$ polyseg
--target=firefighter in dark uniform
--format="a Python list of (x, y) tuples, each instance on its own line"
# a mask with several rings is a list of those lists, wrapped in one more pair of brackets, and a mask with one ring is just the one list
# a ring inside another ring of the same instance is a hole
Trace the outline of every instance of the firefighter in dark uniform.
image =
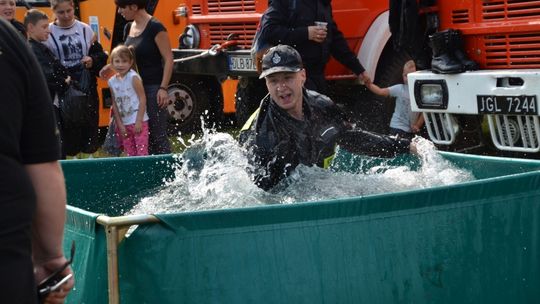
[(267, 14), (266, 36), (268, 41), (274, 45), (285, 44), (292, 46), (301, 54), (307, 77), (305, 87), (323, 94), (327, 94), (327, 87), (324, 75), (324, 69), (331, 56), (348, 68), (359, 77), (360, 81), (366, 84), (372, 83), (369, 76), (355, 54), (351, 50), (342, 33), (338, 28), (333, 18), (331, 0), (271, 0)]
[(374, 156), (389, 157), (408, 152), (411, 145), (409, 140), (392, 138), (356, 129), (348, 122), (340, 109), (326, 96), (304, 88), (306, 76), (300, 55), (295, 49), (287, 45), (278, 45), (270, 49), (263, 57), (261, 78), (265, 79), (269, 94), (263, 99), (259, 108), (246, 123), (240, 135), (240, 142), (248, 147), (255, 155), (254, 160), (262, 169), (263, 173), (255, 175), (255, 183), (267, 191), (288, 175), (300, 164), (327, 167), (332, 159), (337, 144), (350, 152)]

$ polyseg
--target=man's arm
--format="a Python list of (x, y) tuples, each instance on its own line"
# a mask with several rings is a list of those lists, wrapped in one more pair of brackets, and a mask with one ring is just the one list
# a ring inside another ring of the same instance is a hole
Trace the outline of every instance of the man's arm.
[(173, 64), (174, 66), (173, 56), (170, 44), (168, 35), (166, 31), (160, 31), (156, 36), (154, 40), (160, 52), (163, 64), (163, 70), (162, 79), (160, 84), (160, 88), (157, 93), (158, 103), (161, 109), (167, 107), (169, 95), (167, 90), (161, 88), (167, 88), (171, 79), (173, 71)]
[(420, 113), (414, 124), (411, 126), (413, 133), (418, 133), (422, 127), (424, 123), (424, 117), (422, 113)]
[(43, 263), (49, 260), (63, 256), (62, 244), (65, 219), (66, 197), (63, 174), (57, 161), (44, 163), (25, 165), (25, 168), (30, 177), (36, 193), (36, 212), (33, 224), (33, 248), (34, 262), (37, 264)]
[(371, 82), (364, 68), (361, 64), (356, 55), (352, 51), (346, 41), (342, 33), (338, 28), (332, 16), (332, 21), (328, 25), (328, 30), (331, 31), (332, 39), (330, 42), (330, 52), (333, 57), (345, 66), (351, 70), (363, 80), (366, 84), (370, 84)]
[(382, 135), (358, 129), (353, 129), (344, 132), (337, 143), (349, 152), (357, 154), (363, 154), (376, 157), (394, 157), (399, 154), (408, 153), (410, 148), (411, 143), (410, 140), (401, 138), (399, 139), (385, 135)]
[(62, 66), (60, 62), (54, 57), (48, 57), (47, 50), (46, 46), (37, 47), (30, 42), (31, 48), (39, 63), (40, 67), (43, 72), (46, 81), (49, 87), (59, 94), (64, 93), (68, 87), (69, 81), (67, 81), (69, 76), (66, 68)]
[(286, 176), (285, 169), (285, 164), (283, 164), (283, 151), (279, 148), (284, 145), (279, 145), (271, 151), (268, 150), (256, 145), (256, 133), (252, 129), (243, 131), (240, 133), (239, 142), (250, 155), (248, 157), (249, 163), (253, 166), (252, 177), (255, 184), (260, 188), (266, 191), (275, 186), (282, 178)]
[[(62, 246), (66, 207), (66, 193), (63, 173), (58, 161), (25, 165), (25, 168), (32, 182), (36, 195), (36, 211), (32, 227), (32, 241), (33, 259), (36, 276), (36, 281), (39, 282), (65, 263), (66, 259), (63, 254), (63, 248)], [(48, 299), (55, 303), (60, 303), (67, 293), (74, 285), (74, 280), (70, 279), (62, 288), (61, 292), (55, 292), (50, 294)], [(66, 275), (72, 272), (71, 268), (67, 267), (62, 274)]]
[(88, 53), (89, 54), (88, 56), (92, 58), (92, 62), (91, 69), (92, 75), (97, 76), (99, 75), (100, 71), (107, 63), (108, 58), (108, 54), (104, 51), (102, 46), (98, 41), (94, 41), (91, 46)]

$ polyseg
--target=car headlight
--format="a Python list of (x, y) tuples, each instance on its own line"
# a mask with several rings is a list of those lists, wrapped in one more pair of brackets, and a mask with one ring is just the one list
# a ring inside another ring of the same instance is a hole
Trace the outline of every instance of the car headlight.
[(437, 109), (447, 109), (448, 103), (448, 89), (445, 80), (416, 80), (414, 84), (414, 95), (418, 108)]
[(200, 33), (196, 26), (192, 24), (190, 24), (185, 27), (183, 34), (179, 36), (179, 49), (194, 49), (199, 47), (200, 43)]

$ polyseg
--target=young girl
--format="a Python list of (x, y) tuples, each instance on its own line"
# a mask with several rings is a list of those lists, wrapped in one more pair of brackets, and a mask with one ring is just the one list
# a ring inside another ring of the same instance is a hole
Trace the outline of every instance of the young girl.
[(135, 56), (132, 50), (124, 45), (119, 45), (112, 50), (110, 57), (112, 66), (117, 73), (107, 81), (111, 90), (113, 101), (113, 112), (115, 121), (117, 125), (125, 152), (129, 156), (137, 156), (148, 155), (148, 116), (146, 112), (146, 99), (142, 81), (140, 77), (134, 69), (135, 65)]

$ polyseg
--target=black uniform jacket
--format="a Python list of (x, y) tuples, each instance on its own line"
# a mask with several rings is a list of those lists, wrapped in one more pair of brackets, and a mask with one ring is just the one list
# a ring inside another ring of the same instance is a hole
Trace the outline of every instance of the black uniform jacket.
[[(362, 73), (364, 69), (358, 60), (356, 56), (350, 49), (343, 35), (336, 25), (332, 15), (331, 0), (272, 0), (269, 5), (269, 9), (267, 13), (268, 19), (268, 24), (265, 30), (265, 36), (272, 44), (285, 44), (293, 46), (301, 55), (305, 67), (309, 74), (312, 73), (323, 74), (325, 66), (331, 55), (341, 63), (358, 75)], [(327, 26), (328, 32), (326, 40), (322, 43), (315, 42), (308, 39), (308, 26), (313, 26), (315, 21), (328, 22)], [(291, 9), (291, 5), (296, 6)], [(294, 10), (291, 15), (291, 10)]]
[(343, 148), (353, 153), (384, 157), (392, 157), (398, 154), (408, 152), (410, 141), (376, 134), (357, 129), (353, 129), (351, 124), (347, 122), (343, 113), (329, 98), (316, 92), (304, 89), (303, 96), (303, 104), (304, 120), (300, 121), (292, 117), (274, 103), (269, 95), (263, 99), (256, 120), (249, 129), (243, 131), (240, 135), (240, 142), (253, 152), (255, 156), (253, 160), (257, 165), (263, 168), (262, 173), (256, 174), (255, 181), (258, 186), (266, 190), (271, 188), (288, 175), (300, 164), (309, 165), (325, 166), (333, 155), (337, 144)]

